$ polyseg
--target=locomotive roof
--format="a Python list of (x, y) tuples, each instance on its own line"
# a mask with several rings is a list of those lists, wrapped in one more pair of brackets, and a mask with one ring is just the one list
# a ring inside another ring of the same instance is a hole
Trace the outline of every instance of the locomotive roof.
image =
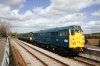
[(42, 30), (34, 32), (32, 33), (38, 33), (51, 32), (56, 32), (60, 30), (73, 29), (73, 26), (77, 26), (78, 25), (74, 25), (70, 26), (60, 27), (50, 29)]

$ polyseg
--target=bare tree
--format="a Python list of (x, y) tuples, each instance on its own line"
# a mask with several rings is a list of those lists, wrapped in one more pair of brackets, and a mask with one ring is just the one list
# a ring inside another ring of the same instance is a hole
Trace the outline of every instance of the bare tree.
[(8, 33), (12, 30), (10, 30), (11, 28), (11, 23), (10, 23), (6, 21), (0, 21), (0, 37), (5, 37), (7, 34)]

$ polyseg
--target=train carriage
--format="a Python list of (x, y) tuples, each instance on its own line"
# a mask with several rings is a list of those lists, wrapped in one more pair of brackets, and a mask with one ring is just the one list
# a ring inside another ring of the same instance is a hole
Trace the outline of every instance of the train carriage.
[(32, 32), (27, 32), (29, 33), (22, 33), (18, 34), (18, 39), (28, 42), (31, 42), (32, 40)]

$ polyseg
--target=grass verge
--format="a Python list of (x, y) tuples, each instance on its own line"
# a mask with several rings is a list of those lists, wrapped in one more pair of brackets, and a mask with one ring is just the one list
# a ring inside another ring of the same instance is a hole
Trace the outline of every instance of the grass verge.
[(9, 44), (9, 66), (16, 66), (16, 62), (15, 62), (13, 50), (11, 44)]

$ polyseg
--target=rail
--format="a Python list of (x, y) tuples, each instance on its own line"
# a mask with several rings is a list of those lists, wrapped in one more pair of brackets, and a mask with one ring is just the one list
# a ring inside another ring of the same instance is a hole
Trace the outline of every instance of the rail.
[(2, 60), (2, 65), (0, 66), (9, 66), (9, 42), (7, 37), (6, 44), (4, 53), (3, 62)]
[(40, 53), (52, 59), (57, 61), (59, 63), (63, 64), (65, 66), (69, 66), (69, 65), (58, 60), (42, 52), (26, 44), (25, 44), (22, 42), (19, 43), (19, 42), (15, 40), (18, 44), (22, 47), (32, 55), (38, 59), (38, 60), (44, 64), (44, 66), (48, 66), (49, 65), (42, 60), (36, 56), (27, 49), (20, 44), (21, 43), (33, 49), (34, 50), (35, 50)]
[(98, 49), (86, 48), (83, 54), (82, 55), (82, 56), (95, 60), (100, 62), (100, 50)]

